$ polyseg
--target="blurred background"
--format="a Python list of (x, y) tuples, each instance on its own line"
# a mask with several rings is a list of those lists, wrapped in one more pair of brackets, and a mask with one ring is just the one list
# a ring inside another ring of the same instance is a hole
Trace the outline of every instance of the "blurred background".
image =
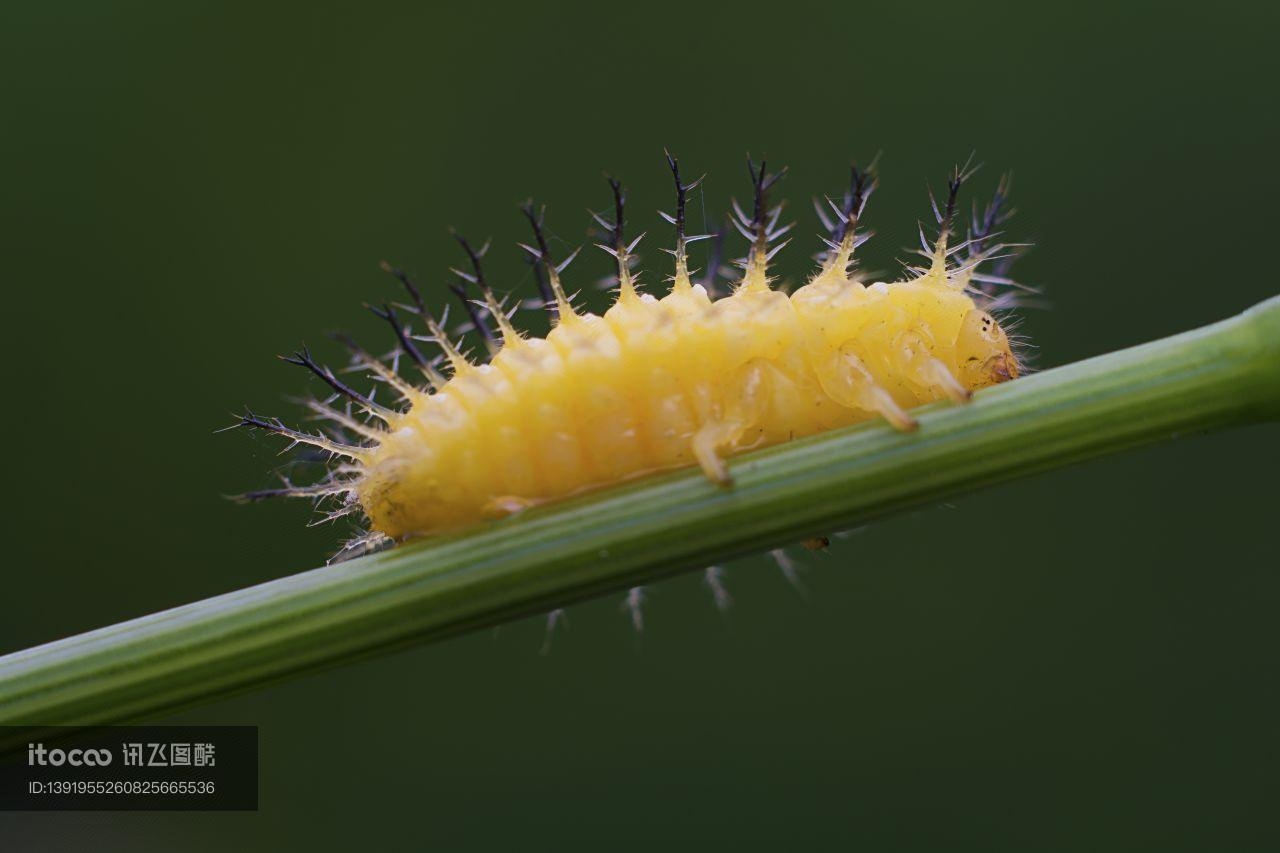
[[(745, 152), (785, 165), (798, 241), (779, 257), (783, 276), (800, 281), (818, 244), (810, 197), (842, 190), (849, 160), (884, 152), (865, 265), (893, 273), (927, 211), (925, 187), (974, 150), (987, 165), (973, 185), (984, 196), (1005, 168), (1016, 172), (1011, 238), (1036, 241), (1017, 274), (1044, 289), (1052, 307), (1024, 314), (1045, 369), (1220, 319), (1278, 292), (1270, 262), (1277, 220), (1276, 7), (1260, 3), (790, 3), (780, 6), (539, 2), (506, 9), (483, 5), (116, 3), (9, 4), (0, 15), (5, 123), (1, 133), (7, 467), (13, 480), (0, 601), (0, 654), (316, 566), (348, 531), (307, 527), (306, 505), (235, 506), (221, 496), (270, 483), (278, 444), (258, 436), (213, 433), (243, 404), (296, 421), (307, 378), (274, 358), (304, 341), (337, 363), (324, 332), (342, 328), (383, 349), (391, 343), (360, 305), (398, 295), (377, 261), (405, 264), (443, 301), (446, 266), (462, 261), (445, 228), (496, 240), (489, 267), (495, 283), (533, 293), (515, 241), (528, 239), (515, 205), (530, 194), (545, 202), (559, 248), (587, 241), (587, 209), (607, 206), (606, 169), (628, 184), (651, 287), (668, 272), (664, 145), (708, 178), (693, 219), (697, 229), (746, 193)], [(1179, 441), (1003, 486), (874, 526), (802, 561), (806, 599), (764, 558), (727, 567), (735, 607), (724, 620), (696, 577), (654, 587), (639, 643), (616, 599), (575, 607), (545, 657), (543, 621), (532, 620), (320, 674), (187, 712), (175, 719), (261, 726), (261, 811), (241, 814), (0, 814), (0, 849), (33, 850), (528, 849), (957, 849), (1275, 849), (1280, 578), (1274, 568), (1276, 426)], [(578, 288), (607, 273), (610, 258), (590, 249), (568, 274)]]

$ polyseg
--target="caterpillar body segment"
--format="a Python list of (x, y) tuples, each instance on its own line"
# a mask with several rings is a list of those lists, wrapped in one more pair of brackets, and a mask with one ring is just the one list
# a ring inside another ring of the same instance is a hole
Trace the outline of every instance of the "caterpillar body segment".
[[(957, 192), (967, 176), (956, 170), (944, 205), (933, 204), (939, 233), (920, 250), (927, 263), (894, 282), (867, 282), (855, 267), (854, 250), (869, 236), (859, 225), (875, 175), (854, 169), (850, 189), (836, 204), (820, 268), (808, 283), (789, 294), (771, 288), (767, 269), (787, 230), (767, 195), (780, 176), (750, 162), (754, 194), (749, 213), (736, 205), (732, 223), (749, 242), (741, 279), (729, 294), (716, 299), (691, 278), (687, 247), (702, 237), (684, 234), (686, 195), (700, 182), (682, 183), (677, 162), (668, 156), (677, 192), (676, 215), (663, 217), (676, 227), (675, 268), (668, 291), (660, 297), (642, 291), (632, 264), (639, 238), (627, 243), (623, 233), (624, 193), (614, 180), (614, 219), (594, 218), (611, 233), (601, 248), (617, 258), (617, 298), (601, 316), (575, 309), (560, 279), (569, 259), (556, 262), (543, 235), (541, 210), (524, 206), (536, 239), (527, 247), (556, 325), (545, 338), (521, 336), (483, 276), (480, 251), (458, 238), (473, 266), (450, 288), (466, 301), (475, 289), (482, 298), (466, 305), (468, 317), (492, 355), (486, 363), (470, 362), (427, 309), (416, 284), (388, 265), (410, 294), (410, 304), (374, 309), (393, 326), (399, 348), (427, 380), (422, 388), (344, 338), (355, 365), (391, 387), (403, 404), (392, 408), (356, 391), (304, 351), (292, 357), (349, 402), (346, 412), (318, 402), (311, 408), (333, 423), (342, 440), (290, 430), (276, 420), (247, 416), (241, 421), (344, 458), (322, 487), (293, 487), (257, 493), (341, 500), (344, 508), (362, 512), (376, 541), (393, 541), (463, 528), (531, 506), (658, 471), (696, 465), (720, 487), (733, 483), (727, 460), (738, 453), (878, 417), (903, 431), (917, 428), (911, 409), (940, 399), (964, 403), (974, 390), (1017, 377), (1020, 367), (1006, 334), (991, 313), (993, 278), (978, 269), (1007, 250), (991, 228), (1001, 220), (999, 210), (975, 218), (968, 241), (953, 239)], [(440, 345), (447, 370), (420, 349), (424, 339)]]

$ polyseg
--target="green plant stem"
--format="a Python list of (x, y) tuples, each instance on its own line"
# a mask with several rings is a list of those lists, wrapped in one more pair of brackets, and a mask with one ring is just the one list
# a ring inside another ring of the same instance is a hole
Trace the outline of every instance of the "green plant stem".
[(655, 477), (493, 523), (470, 534), (400, 547), (378, 555), (303, 573), (0, 657), (0, 724), (84, 724), (147, 717), (353, 659), (502, 622), (838, 529), (979, 487), (1174, 436), (1280, 417), (1280, 301), (1278, 296), (1239, 316), (1195, 331), (1056, 369), (983, 391), (967, 406), (934, 406), (919, 411), (920, 430), (906, 435), (879, 424), (841, 430), (739, 457), (731, 465), (736, 482), (729, 490), (710, 485), (696, 469)]

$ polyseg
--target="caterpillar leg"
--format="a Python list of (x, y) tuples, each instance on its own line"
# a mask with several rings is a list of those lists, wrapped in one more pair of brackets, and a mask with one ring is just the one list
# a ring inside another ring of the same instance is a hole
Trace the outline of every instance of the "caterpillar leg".
[(904, 354), (908, 373), (918, 382), (927, 387), (936, 395), (940, 397), (944, 396), (956, 403), (966, 403), (972, 398), (972, 392), (961, 383), (946, 364), (932, 354), (924, 340), (916, 332), (906, 332), (898, 338)]
[(851, 344), (845, 344), (815, 365), (816, 372), (823, 391), (839, 404), (851, 408), (878, 413), (897, 429), (904, 431), (914, 431), (918, 425), (915, 419), (895, 401), (890, 393), (877, 383), (861, 359), (855, 352)]
[(729, 385), (723, 407), (717, 418), (703, 425), (693, 436), (692, 449), (695, 457), (707, 478), (721, 486), (732, 486), (732, 479), (721, 453), (723, 449), (734, 447), (748, 430), (757, 424), (764, 414), (768, 400), (768, 384), (764, 365), (758, 360), (752, 360), (743, 366)]
[(515, 495), (500, 495), (492, 498), (484, 504), (482, 511), (485, 518), (496, 519), (503, 518), (518, 513), (542, 503), (539, 499), (522, 497)]

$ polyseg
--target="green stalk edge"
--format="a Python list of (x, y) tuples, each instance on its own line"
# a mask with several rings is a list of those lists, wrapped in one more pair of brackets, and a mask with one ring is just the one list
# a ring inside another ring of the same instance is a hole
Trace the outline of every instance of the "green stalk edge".
[(644, 479), (489, 524), (468, 534), (401, 546), (388, 552), (301, 573), (0, 657), (0, 725), (90, 724), (144, 718), (244, 691), (325, 667), (507, 621), (850, 526), (973, 489), (1179, 435), (1280, 418), (1280, 297), (1275, 297), (1236, 317), (1193, 331), (1033, 375), (980, 392), (968, 406), (934, 405), (918, 411), (920, 430), (905, 435), (879, 423), (840, 430), (737, 457), (731, 465), (736, 484), (728, 490), (709, 484), (696, 468)]

